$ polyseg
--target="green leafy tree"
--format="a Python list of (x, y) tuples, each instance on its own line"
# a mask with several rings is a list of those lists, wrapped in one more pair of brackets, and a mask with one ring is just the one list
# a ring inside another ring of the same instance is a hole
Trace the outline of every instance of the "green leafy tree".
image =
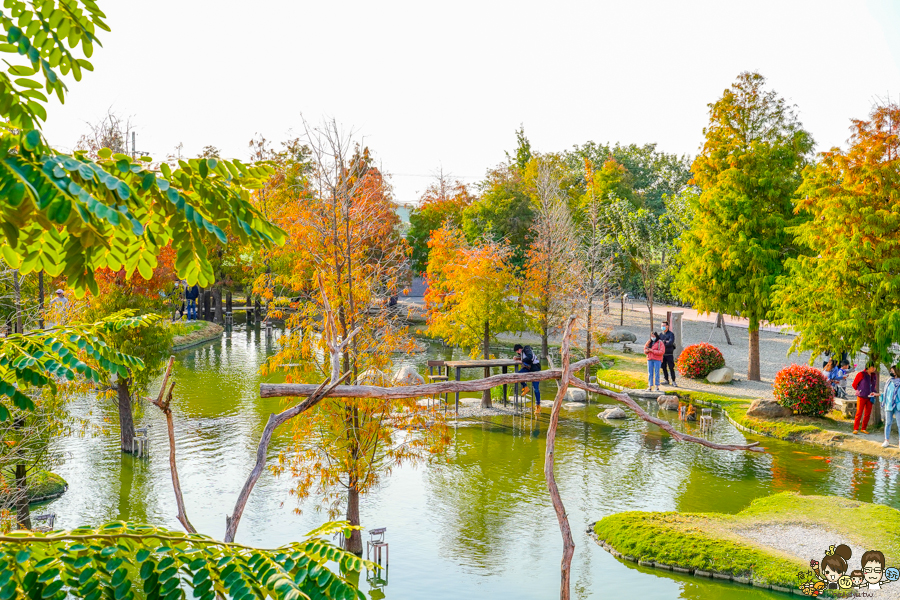
[(375, 565), (337, 547), (322, 538), (335, 534), (349, 535), (351, 530), (343, 523), (329, 523), (308, 534), (306, 540), (271, 550), (260, 550), (235, 544), (225, 544), (199, 534), (188, 534), (150, 526), (116, 521), (93, 528), (83, 527), (67, 532), (56, 532), (51, 536), (19, 531), (0, 536), (0, 598), (42, 598), (46, 600), (62, 600), (66, 598), (182, 598), (189, 589), (193, 598), (212, 600), (218, 597), (290, 600), (317, 598), (338, 600), (366, 598), (350, 581), (332, 571), (328, 563), (334, 563), (345, 572), (358, 572), (363, 567), (375, 569)]
[(811, 350), (816, 354), (824, 350), (859, 352), (866, 346), (871, 359), (891, 364), (891, 347), (900, 337), (900, 179), (900, 105), (891, 103), (874, 107), (868, 120), (853, 120), (849, 149), (834, 148), (820, 155), (818, 162), (805, 170), (796, 210), (812, 217), (791, 230), (801, 251), (798, 257), (788, 260), (788, 274), (781, 279), (774, 298), (778, 320), (800, 332), (793, 344), (795, 350)]
[(455, 227), (461, 227), (463, 211), (476, 200), (466, 186), (458, 181), (451, 181), (442, 174), (430, 185), (420, 199), (419, 204), (409, 215), (410, 227), (406, 237), (411, 249), (411, 261), (413, 270), (418, 273), (424, 273), (427, 268), (429, 252), (428, 241), (433, 231), (442, 228), (445, 223)]
[[(63, 275), (77, 296), (99, 291), (95, 274), (105, 268), (131, 277), (136, 271), (146, 279), (151, 278), (162, 248), (171, 243), (176, 252), (174, 264), (179, 276), (206, 286), (214, 280), (207, 249), (211, 240), (226, 241), (226, 230), (248, 246), (264, 246), (283, 242), (284, 232), (267, 222), (249, 202), (250, 188), (258, 187), (259, 179), (272, 171), (268, 166), (248, 167), (239, 162), (210, 159), (179, 161), (177, 169), (161, 163), (158, 173), (147, 156), (135, 162), (129, 156), (106, 149), (98, 150), (93, 161), (84, 150), (68, 156), (52, 149), (38, 128), (46, 116), (44, 90), (64, 102), (66, 89), (63, 79), (70, 74), (76, 81), (92, 67), (87, 60), (98, 43), (96, 30), (108, 30), (102, 13), (94, 1), (8, 1), (0, 12), (0, 19), (8, 42), (0, 45), (7, 67), (0, 80), (0, 117), (6, 122), (0, 134), (0, 192), (6, 201), (0, 207), (0, 252), (8, 265), (22, 274), (42, 271), (51, 277)], [(28, 410), (31, 402), (22, 391), (28, 387), (52, 385), (66, 348), (65, 329), (55, 333), (27, 334), (43, 347), (23, 356), (24, 344), (9, 337), (0, 342), (0, 354), (17, 367), (4, 370), (0, 361), (1, 392), (16, 406)], [(84, 346), (82, 333), (96, 326), (75, 324), (70, 327)], [(98, 368), (110, 371), (114, 364), (104, 357)], [(8, 418), (8, 410), (0, 405), (0, 418)]]
[(674, 255), (673, 238), (674, 229), (670, 226), (665, 216), (658, 216), (646, 208), (635, 209), (630, 203), (624, 200), (617, 200), (608, 206), (606, 212), (609, 223), (609, 229), (616, 245), (640, 275), (646, 302), (650, 316), (650, 332), (654, 331), (653, 309), (655, 302), (655, 292), (658, 279)]
[[(604, 165), (611, 159), (625, 168), (635, 201), (657, 214), (661, 214), (665, 208), (664, 198), (676, 195), (687, 186), (691, 178), (690, 161), (689, 156), (680, 156), (659, 151), (654, 143), (641, 146), (634, 144), (612, 146), (593, 142), (588, 142), (567, 153), (565, 157), (573, 172), (582, 172), (583, 161), (588, 160), (595, 165)], [(601, 177), (601, 172), (594, 171), (595, 178)]]
[(759, 74), (744, 72), (710, 109), (710, 123), (704, 131), (706, 141), (692, 168), (701, 193), (692, 206), (693, 216), (690, 229), (681, 237), (680, 270), (677, 280), (678, 292), (702, 311), (723, 312), (748, 318), (750, 338), (748, 380), (759, 380), (759, 329), (761, 320), (773, 319), (772, 289), (778, 278), (784, 273), (786, 260), (796, 253), (790, 229), (804, 219), (794, 213), (794, 201), (801, 174), (813, 145), (812, 137), (803, 129), (792, 108), (773, 91), (765, 89), (765, 78)]
[(204, 159), (180, 161), (176, 170), (162, 163), (158, 176), (147, 156), (133, 162), (129, 156), (103, 148), (93, 161), (80, 151), (71, 156), (55, 151), (39, 132), (40, 122), (46, 119), (47, 91), (64, 103), (66, 86), (63, 80), (70, 73), (76, 81), (93, 66), (87, 60), (99, 42), (95, 34), (98, 29), (109, 31), (102, 13), (93, 0), (28, 1), (9, 0), (0, 15), (7, 42), (0, 45), (7, 67), (0, 81), (0, 115), (7, 123), (0, 135), (0, 192), (6, 200), (0, 208), (0, 228), (3, 238), (0, 250), (7, 263), (25, 273), (42, 270), (53, 277), (63, 274), (79, 297), (86, 289), (97, 290), (93, 272), (102, 266), (150, 277), (160, 248), (173, 241), (178, 251), (176, 265), (179, 276), (206, 286), (213, 281), (212, 267), (207, 255), (207, 243), (213, 238), (225, 243), (227, 229), (235, 233), (242, 242), (263, 245), (283, 241), (283, 233), (263, 219), (249, 202), (249, 188), (259, 186), (259, 179), (271, 172), (267, 166), (247, 167), (239, 162)]
[(531, 200), (526, 179), (526, 170), (533, 157), (530, 143), (522, 129), (516, 131), (517, 147), (514, 156), (507, 153), (507, 162), (488, 171), (486, 179), (479, 184), (480, 197), (463, 212), (462, 226), (469, 244), (477, 244), (484, 240), (510, 246), (512, 251), (511, 264), (519, 270), (524, 266), (532, 238), (531, 227), (534, 219), (536, 207)]

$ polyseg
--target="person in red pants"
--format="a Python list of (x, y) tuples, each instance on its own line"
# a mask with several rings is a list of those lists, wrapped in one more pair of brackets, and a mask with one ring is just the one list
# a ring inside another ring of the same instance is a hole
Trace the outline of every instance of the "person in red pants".
[(858, 373), (855, 377), (851, 387), (856, 391), (857, 401), (857, 407), (854, 425), (853, 433), (858, 434), (861, 426), (863, 434), (868, 434), (867, 427), (871, 414), (874, 399), (878, 394), (877, 367), (875, 363), (869, 361), (865, 370)]

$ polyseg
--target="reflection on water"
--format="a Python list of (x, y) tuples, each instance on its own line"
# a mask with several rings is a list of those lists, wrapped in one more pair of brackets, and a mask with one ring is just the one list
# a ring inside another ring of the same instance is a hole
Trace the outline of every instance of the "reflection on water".
[[(687, 443), (678, 443), (636, 418), (606, 423), (595, 416), (603, 406), (563, 410), (557, 440), (557, 480), (575, 536), (572, 588), (574, 598), (687, 598), (692, 599), (773, 598), (778, 596), (743, 586), (654, 571), (616, 561), (583, 533), (590, 522), (623, 510), (739, 511), (755, 498), (784, 490), (837, 495), (898, 506), (898, 467), (888, 461), (764, 440), (768, 454), (717, 452)], [(470, 422), (456, 429), (448, 454), (427, 466), (396, 469), (381, 488), (363, 499), (361, 511), (364, 527), (386, 527), (391, 559), (389, 583), (373, 593), (374, 598), (552, 598), (558, 594), (561, 539), (543, 479), (543, 456), (548, 414)], [(270, 340), (257, 329), (238, 326), (220, 341), (183, 352), (176, 358), (174, 414), (180, 476), (189, 518), (199, 531), (221, 539), (230, 512), (254, 460), (256, 447), (268, 414), (281, 409), (280, 399), (260, 399), (258, 367), (274, 348), (277, 331)], [(58, 472), (70, 482), (69, 492), (49, 504), (61, 528), (118, 519), (144, 521), (179, 529), (171, 483), (164, 417), (152, 405), (145, 409), (141, 423), (150, 426), (150, 459), (136, 459), (118, 452), (117, 434), (58, 439), (56, 450), (67, 458)], [(295, 540), (327, 518), (309, 501), (297, 516), (289, 478), (277, 479), (267, 472), (261, 477), (247, 505), (236, 541), (271, 548)], [(85, 400), (71, 405), (73, 414), (98, 422), (115, 414), (112, 404), (97, 407)], [(745, 436), (717, 415), (711, 439), (728, 443), (744, 443)], [(422, 367), (428, 358), (449, 358), (450, 350), (437, 346), (412, 361)], [(273, 460), (286, 440), (275, 436), (269, 456)], [(551, 398), (556, 384), (546, 381), (543, 391)], [(678, 424), (696, 433), (696, 426)]]

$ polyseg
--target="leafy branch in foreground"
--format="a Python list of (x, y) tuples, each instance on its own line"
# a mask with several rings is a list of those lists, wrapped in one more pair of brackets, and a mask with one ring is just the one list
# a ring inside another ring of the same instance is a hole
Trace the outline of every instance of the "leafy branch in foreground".
[(209, 285), (215, 278), (206, 248), (213, 239), (225, 244), (229, 232), (240, 242), (257, 248), (282, 243), (285, 233), (262, 218), (250, 202), (250, 190), (260, 187), (273, 170), (265, 164), (246, 166), (240, 162), (205, 158), (179, 161), (176, 170), (163, 163), (157, 173), (149, 157), (135, 159), (101, 148), (93, 160), (81, 151), (69, 156), (53, 150), (40, 132), (40, 122), (46, 120), (47, 92), (64, 102), (66, 87), (61, 78), (71, 73), (77, 82), (83, 71), (94, 69), (87, 60), (93, 53), (96, 29), (109, 30), (94, 0), (5, 0), (0, 11), (0, 24), (7, 35), (0, 42), (0, 54), (5, 53), (6, 70), (0, 70), (0, 195), (6, 201), (0, 204), (0, 250), (5, 261), (23, 274), (41, 270), (54, 277), (63, 273), (79, 297), (88, 289), (98, 292), (93, 273), (98, 268), (124, 269), (129, 277), (136, 271), (150, 279), (159, 249), (171, 242), (177, 250), (176, 271), (191, 284)]
[[(34, 404), (28, 393), (31, 389), (47, 387), (55, 393), (58, 379), (72, 381), (78, 376), (97, 384), (102, 383), (106, 373), (115, 373), (127, 378), (129, 368), (144, 368), (140, 359), (118, 352), (109, 346), (104, 339), (109, 334), (126, 328), (145, 327), (160, 318), (155, 315), (131, 316), (127, 310), (89, 324), (80, 323), (5, 337), (0, 343), (0, 422), (9, 419), (10, 412), (2, 399), (6, 399), (22, 410), (34, 410)], [(91, 360), (93, 367), (84, 361)]]
[(60, 600), (68, 596), (93, 600), (101, 598), (131, 599), (138, 595), (149, 600), (160, 598), (179, 598), (190, 588), (194, 598), (211, 599), (222, 593), (234, 598), (322, 599), (349, 600), (366, 597), (351, 584), (326, 566), (326, 562), (336, 562), (344, 572), (376, 567), (318, 537), (342, 533), (348, 537), (352, 529), (344, 522), (328, 523), (308, 534), (305, 540), (273, 550), (261, 550), (234, 544), (225, 544), (199, 534), (186, 534), (161, 528), (122, 522), (111, 522), (96, 528), (79, 528), (71, 531), (42, 534), (21, 531), (0, 537), (0, 598), (24, 597)]

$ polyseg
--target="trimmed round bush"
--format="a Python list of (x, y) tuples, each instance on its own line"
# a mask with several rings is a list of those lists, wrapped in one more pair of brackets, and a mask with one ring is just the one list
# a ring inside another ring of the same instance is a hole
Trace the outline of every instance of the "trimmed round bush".
[(775, 400), (781, 405), (788, 408), (801, 415), (814, 416), (822, 416), (833, 408), (834, 393), (821, 370), (808, 366), (794, 364), (779, 371), (775, 379), (773, 392)]
[(724, 367), (725, 363), (722, 353), (713, 345), (706, 343), (699, 343), (688, 346), (684, 348), (677, 360), (676, 365), (680, 374), (684, 377), (695, 379), (701, 379), (707, 376), (711, 371)]

